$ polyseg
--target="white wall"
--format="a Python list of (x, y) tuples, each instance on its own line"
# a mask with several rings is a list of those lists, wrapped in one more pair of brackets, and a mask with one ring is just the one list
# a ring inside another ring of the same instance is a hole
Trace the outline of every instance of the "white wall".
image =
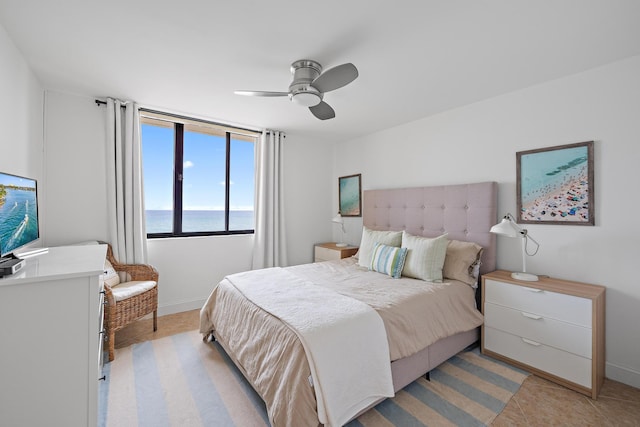
[[(47, 245), (52, 246), (68, 244), (89, 240), (108, 240), (108, 233), (106, 212), (105, 145), (105, 106), (96, 106), (94, 99), (70, 94), (48, 91), (46, 95), (45, 133), (46, 145), (46, 180), (50, 189), (46, 205), (48, 214), (44, 220), (48, 226)], [(159, 299), (159, 313), (166, 314), (201, 307), (215, 284), (226, 275), (250, 269), (253, 245), (253, 235), (214, 236), (191, 238), (153, 239), (148, 242), (148, 261), (157, 268), (160, 276)], [(331, 144), (322, 144), (294, 135), (288, 135), (285, 144), (285, 179), (287, 238), (289, 264), (297, 264), (312, 261), (313, 246), (314, 242), (330, 240), (330, 221), (332, 189), (330, 185), (332, 173), (331, 164), (333, 151)]]
[(285, 177), (285, 208), (286, 212), (288, 264), (292, 265), (313, 262), (313, 244), (331, 241), (332, 218), (335, 214), (332, 201), (334, 186), (337, 187), (337, 180), (333, 179), (332, 163), (333, 159), (333, 145), (324, 141), (308, 139), (296, 134), (289, 134), (286, 140), (285, 162), (286, 166)]
[[(42, 179), (43, 173), (43, 120), (43, 89), (21, 54), (17, 49), (2, 26), (0, 26), (0, 92), (2, 96), (0, 104), (0, 128), (2, 132), (0, 139), (0, 171), (27, 177), (38, 180), (39, 199), (46, 197), (46, 186)], [(40, 207), (40, 218), (44, 213), (44, 209)]]
[(47, 229), (46, 246), (56, 246), (76, 243), (89, 240), (108, 240), (107, 219), (105, 144), (105, 108), (96, 105), (93, 98), (74, 96), (53, 91), (45, 91), (45, 160), (46, 170), (45, 179), (48, 190), (48, 196), (45, 203), (47, 215), (43, 219)]
[[(538, 254), (526, 262), (529, 271), (560, 278), (606, 285), (606, 345), (607, 377), (640, 387), (640, 288), (634, 279), (640, 255), (640, 228), (636, 225), (640, 204), (640, 167), (640, 56), (474, 104), (377, 133), (336, 146), (334, 177), (361, 172), (363, 189), (402, 187), (492, 181), (499, 182), (499, 213), (514, 212), (516, 205), (516, 187), (515, 153), (519, 151), (591, 140), (595, 141), (595, 226), (529, 225), (528, 230), (541, 244)], [(518, 239), (498, 238), (498, 269), (517, 270), (522, 266)], [(349, 243), (359, 244), (361, 219), (348, 218)]]

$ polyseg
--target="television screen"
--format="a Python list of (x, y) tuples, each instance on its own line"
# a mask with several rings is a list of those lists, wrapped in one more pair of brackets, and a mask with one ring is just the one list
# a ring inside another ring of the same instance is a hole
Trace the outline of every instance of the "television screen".
[(35, 241), (39, 238), (37, 190), (37, 184), (36, 180), (4, 173), (0, 173), (0, 257), (6, 256), (17, 249)]

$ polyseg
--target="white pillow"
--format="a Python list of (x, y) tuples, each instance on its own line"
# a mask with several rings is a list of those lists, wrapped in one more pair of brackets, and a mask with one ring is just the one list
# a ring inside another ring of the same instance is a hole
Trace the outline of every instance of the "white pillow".
[(369, 229), (363, 226), (363, 231), (360, 245), (358, 253), (358, 264), (363, 267), (370, 268), (374, 243), (381, 243), (389, 246), (400, 247), (402, 240), (402, 231), (378, 231)]
[(444, 264), (448, 242), (447, 234), (434, 238), (429, 238), (412, 235), (403, 231), (402, 240), (402, 247), (409, 249), (402, 274), (404, 276), (420, 279), (433, 282), (441, 282), (443, 278), (442, 272)]
[(114, 287), (120, 283), (120, 278), (118, 274), (113, 267), (109, 260), (105, 260), (104, 274), (100, 276), (104, 283), (110, 287)]

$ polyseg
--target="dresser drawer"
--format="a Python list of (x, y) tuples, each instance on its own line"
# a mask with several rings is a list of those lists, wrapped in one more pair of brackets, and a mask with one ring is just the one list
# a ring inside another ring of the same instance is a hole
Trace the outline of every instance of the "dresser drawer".
[(525, 312), (559, 320), (592, 329), (592, 303), (590, 299), (522, 286), (486, 279), (485, 284), (485, 302), (492, 303), (508, 307)]
[(315, 261), (321, 261), (334, 260), (341, 259), (341, 255), (340, 251), (332, 249), (319, 246), (316, 246), (314, 255)]
[(516, 310), (491, 303), (486, 303), (484, 308), (485, 326), (493, 328), (535, 341), (558, 349), (567, 351), (591, 360), (592, 354), (592, 329), (519, 310)]
[(105, 293), (103, 287), (101, 283), (101, 289), (99, 294), (98, 315), (98, 323), (99, 327), (97, 333), (98, 331), (98, 377), (102, 378), (103, 367), (104, 363), (104, 353), (103, 349), (105, 337), (104, 311), (105, 303)]
[(542, 344), (489, 327), (485, 325), (484, 332), (484, 348), (533, 367), (573, 382), (587, 388), (591, 388), (592, 363), (589, 359)]

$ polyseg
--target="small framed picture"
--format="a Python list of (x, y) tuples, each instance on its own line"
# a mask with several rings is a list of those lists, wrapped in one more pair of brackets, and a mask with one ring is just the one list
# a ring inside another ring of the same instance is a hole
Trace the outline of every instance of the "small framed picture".
[(517, 185), (517, 214), (516, 218), (518, 223), (575, 225), (594, 225), (594, 174), (593, 141), (578, 143), (519, 152), (516, 153)]
[(339, 206), (340, 214), (344, 217), (359, 217), (362, 215), (361, 196), (361, 174), (356, 174), (342, 177), (339, 177)]

